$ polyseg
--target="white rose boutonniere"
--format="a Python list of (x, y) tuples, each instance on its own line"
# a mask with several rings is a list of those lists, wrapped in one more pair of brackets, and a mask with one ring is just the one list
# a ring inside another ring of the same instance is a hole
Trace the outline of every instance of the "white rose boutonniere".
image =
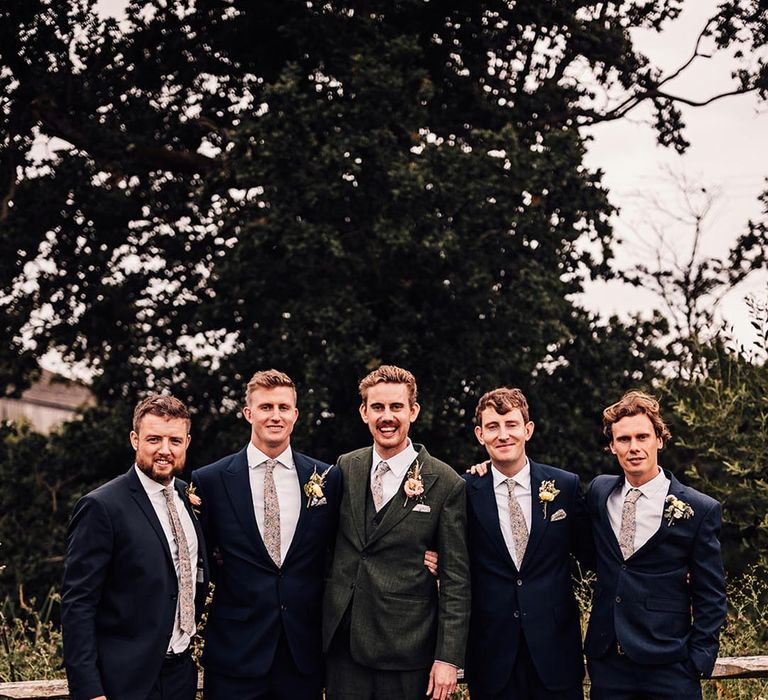
[(423, 501), (424, 486), (421, 471), (421, 467), (417, 460), (407, 474), (406, 480), (404, 486), (404, 492), (406, 496), (403, 507), (407, 506), (409, 499), (415, 499), (419, 503)]
[(667, 506), (663, 514), (667, 521), (668, 526), (672, 526), (676, 520), (684, 519), (688, 519), (694, 515), (694, 510), (689, 504), (677, 498), (673, 495), (668, 495), (665, 500)]
[(325, 470), (322, 474), (318, 474), (316, 466), (303, 488), (305, 496), (307, 497), (307, 508), (323, 505), (327, 503), (324, 493), (325, 479), (332, 466)]
[(543, 516), (545, 520), (547, 517), (547, 507), (549, 503), (551, 503), (560, 492), (561, 491), (555, 487), (555, 480), (544, 480), (539, 487), (539, 500), (543, 506)]
[(196, 492), (194, 485), (190, 483), (187, 487), (185, 492), (193, 513), (198, 516), (200, 515), (200, 508), (202, 504), (202, 501), (200, 497)]

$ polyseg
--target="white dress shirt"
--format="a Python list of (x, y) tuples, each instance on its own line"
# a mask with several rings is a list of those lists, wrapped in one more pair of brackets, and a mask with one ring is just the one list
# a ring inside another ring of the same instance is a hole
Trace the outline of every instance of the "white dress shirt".
[[(509, 508), (507, 477), (492, 464), (491, 471), (500, 527), (507, 548), (515, 564), (519, 570), (521, 562), (517, 562), (517, 557), (512, 530)], [(525, 466), (512, 478), (515, 482), (514, 489), (514, 495), (520, 506), (530, 535), (532, 512), (531, 493), (530, 463), (526, 457)]]
[[(650, 539), (660, 527), (665, 506), (665, 501), (671, 482), (660, 468), (658, 473), (655, 477), (638, 488), (642, 494), (636, 502), (636, 528), (634, 542), (634, 551), (636, 551)], [(622, 489), (615, 489), (608, 498), (607, 507), (610, 523), (618, 541), (620, 531), (623, 506), (627, 492), (633, 488), (625, 478)]]
[[(167, 504), (163, 493), (165, 487), (147, 476), (134, 464), (135, 470), (142, 485), (159, 520), (168, 543), (177, 577), (180, 569), (178, 551), (178, 547), (174, 538)], [(195, 527), (184, 503), (175, 487), (175, 479), (173, 498), (187, 542), (192, 572), (192, 594), (194, 600), (197, 578), (198, 542)], [(180, 653), (188, 648), (190, 641), (190, 636), (180, 630), (179, 615), (180, 595), (177, 599), (177, 604), (172, 635), (167, 651), (175, 653)]]
[[(274, 468), (273, 475), (279, 506), (280, 516), (281, 562), (284, 562), (295, 533), (300, 514), (301, 505), (301, 490), (291, 449), (289, 445), (276, 459), (279, 464)], [(249, 476), (254, 512), (259, 531), (264, 537), (264, 481), (266, 470), (265, 462), (270, 458), (249, 441), (246, 451), (249, 468)]]
[(406, 473), (418, 455), (410, 439), (408, 439), (406, 448), (393, 457), (385, 460), (378, 454), (374, 444), (370, 477), (371, 484), (373, 480), (376, 468), (381, 461), (386, 461), (390, 469), (382, 476), (382, 492), (383, 494), (382, 505), (388, 503), (400, 488)]

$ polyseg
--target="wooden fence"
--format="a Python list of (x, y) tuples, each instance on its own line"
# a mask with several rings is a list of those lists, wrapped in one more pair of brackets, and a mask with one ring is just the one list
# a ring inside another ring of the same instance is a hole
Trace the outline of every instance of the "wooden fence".
[[(12, 683), (0, 683), (0, 700), (65, 700), (69, 697), (65, 680), (54, 680), (52, 681), (32, 681)], [(768, 656), (751, 656), (747, 657), (724, 657), (717, 660), (712, 677), (714, 679), (733, 679), (768, 678)], [(202, 674), (198, 681), (198, 687), (202, 690)]]

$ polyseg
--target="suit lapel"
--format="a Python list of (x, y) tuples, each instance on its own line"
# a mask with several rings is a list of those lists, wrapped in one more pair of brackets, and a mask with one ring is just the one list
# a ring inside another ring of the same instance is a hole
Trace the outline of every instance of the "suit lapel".
[(173, 558), (169, 547), (167, 538), (148, 496), (135, 471), (135, 467), (133, 465), (127, 473), (126, 477), (131, 494), (140, 509), (149, 522), (159, 539), (168, 562), (171, 567), (173, 567)]
[(614, 531), (610, 521), (607, 504), (610, 496), (616, 489), (621, 490), (623, 486), (624, 480), (624, 476), (617, 476), (607, 481), (603, 492), (597, 494), (598, 500), (598, 515), (602, 531), (605, 533), (605, 538), (609, 543), (614, 556), (623, 561), (624, 557), (619, 544), (617, 536)]
[[(634, 556), (643, 551), (659, 545), (669, 534), (670, 527), (664, 517), (662, 511), (662, 517), (659, 527), (653, 535), (640, 547), (631, 555)], [(664, 470), (665, 475), (671, 480), (665, 499), (668, 495), (672, 495), (684, 501), (685, 486), (684, 488), (671, 472)]]
[(437, 475), (430, 471), (430, 456), (422, 445), (414, 462), (410, 465), (403, 478), (400, 485), (386, 511), (383, 518), (368, 542), (370, 544), (380, 538), (389, 531), (412, 511), (419, 501), (415, 498), (407, 499), (404, 493), (403, 486), (413, 465), (418, 461), (422, 468), (421, 472), (424, 489), (422, 502), (426, 502), (428, 493), (437, 480)]
[(554, 501), (548, 505), (547, 512), (548, 517), (544, 517), (543, 507), (538, 498), (540, 486), (545, 477), (541, 465), (529, 460), (530, 464), (531, 508), (531, 527), (528, 541), (521, 565), (521, 569), (529, 559), (533, 557), (537, 548), (549, 525), (551, 514), (557, 509), (553, 507)]
[(350, 507), (352, 518), (358, 537), (360, 546), (364, 547), (366, 543), (365, 511), (367, 494), (368, 476), (371, 467), (373, 447), (365, 450), (362, 454), (354, 458), (350, 464), (344, 478), (348, 480), (349, 486)]
[(475, 480), (469, 492), (478, 520), (489, 538), (499, 550), (501, 556), (510, 566), (514, 567), (514, 562), (505, 543), (500, 526), (498, 509), (494, 489), (492, 473), (488, 472), (485, 476)]
[(203, 537), (202, 528), (198, 518), (191, 506), (187, 492), (178, 479), (175, 479), (174, 486), (177, 492), (181, 498), (187, 512), (194, 526), (198, 544), (198, 559), (207, 575), (207, 558), (205, 548), (203, 545)]
[(263, 558), (274, 564), (265, 547), (255, 517), (249, 474), (249, 469), (245, 448), (235, 455), (229, 466), (221, 473), (224, 486), (233, 508), (233, 510), (240, 521), (247, 539), (252, 543), (255, 551)]
[(304, 493), (304, 487), (307, 483), (315, 468), (313, 463), (303, 455), (293, 451), (293, 458), (300, 489), (300, 510), (299, 517), (294, 534), (284, 560), (283, 564), (290, 559), (291, 555), (299, 545), (307, 524), (308, 518), (308, 514), (307, 499)]

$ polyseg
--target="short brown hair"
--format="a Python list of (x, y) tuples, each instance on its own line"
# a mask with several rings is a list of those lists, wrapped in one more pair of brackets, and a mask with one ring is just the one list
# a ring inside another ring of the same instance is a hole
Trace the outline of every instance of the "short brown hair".
[(653, 425), (656, 436), (664, 441), (671, 439), (671, 434), (660, 413), (660, 406), (658, 400), (654, 397), (639, 390), (633, 390), (628, 392), (617, 402), (606, 408), (603, 412), (603, 431), (609, 442), (613, 442), (612, 426), (623, 418), (643, 414), (647, 416)]
[(476, 424), (482, 427), (482, 412), (489, 407), (494, 408), (498, 413), (503, 415), (514, 409), (519, 409), (525, 423), (529, 422), (529, 407), (525, 396), (520, 389), (516, 388), (500, 387), (485, 393), (479, 400), (475, 413)]
[(414, 375), (409, 371), (393, 365), (382, 365), (364, 377), (359, 384), (359, 392), (364, 406), (367, 402), (367, 398), (368, 390), (376, 384), (383, 383), (404, 384), (408, 387), (409, 403), (412, 406), (416, 403), (418, 391)]
[(189, 432), (191, 421), (189, 410), (179, 399), (169, 395), (152, 394), (145, 398), (136, 405), (133, 415), (133, 431), (138, 434), (140, 423), (144, 416), (149, 414), (169, 419), (175, 419), (179, 418), (184, 419), (187, 423), (187, 431)]
[(294, 400), (297, 401), (297, 394), (295, 385), (292, 379), (286, 374), (280, 371), (273, 369), (258, 371), (251, 377), (246, 387), (245, 400), (248, 404), (251, 394), (261, 387), (268, 389), (283, 386), (293, 389)]

